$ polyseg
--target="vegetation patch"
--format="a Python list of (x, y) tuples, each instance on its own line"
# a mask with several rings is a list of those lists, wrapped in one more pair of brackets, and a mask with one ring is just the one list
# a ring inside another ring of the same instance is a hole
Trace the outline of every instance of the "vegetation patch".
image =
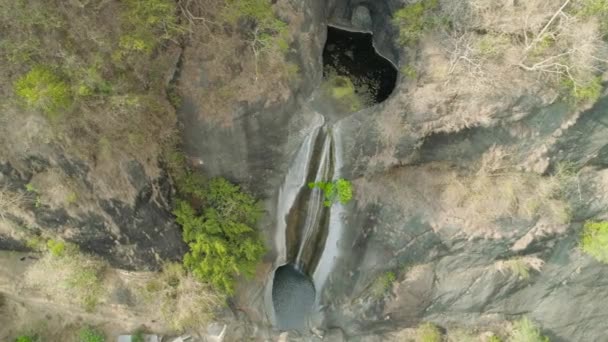
[(371, 294), (376, 298), (380, 298), (384, 296), (390, 289), (392, 285), (396, 280), (396, 276), (394, 272), (386, 272), (381, 276), (376, 279), (372, 284), (370, 290)]
[(500, 272), (508, 272), (517, 276), (521, 280), (525, 280), (529, 279), (531, 269), (539, 273), (544, 263), (541, 259), (534, 257), (528, 257), (518, 257), (503, 261), (499, 261), (496, 266)]
[(312, 182), (308, 184), (309, 188), (312, 189), (318, 188), (323, 192), (325, 200), (324, 201), (324, 206), (329, 207), (333, 204), (338, 202), (342, 204), (347, 204), (352, 198), (353, 194), (352, 187), (352, 183), (345, 179), (340, 178), (334, 181), (328, 181)]
[(72, 103), (72, 96), (69, 84), (54, 70), (45, 66), (36, 66), (16, 81), (14, 85), (14, 91), (24, 102), (27, 106), (36, 110), (41, 110), (50, 117), (53, 118), (61, 114), (60, 111), (69, 107)]
[(150, 54), (157, 45), (165, 40), (172, 39), (185, 30), (178, 24), (176, 2), (169, 0), (123, 0), (126, 9), (122, 17), (125, 33), (120, 38), (119, 43), (120, 49), (115, 56), (119, 58), (122, 54), (132, 52)]
[(79, 330), (79, 341), (82, 342), (105, 342), (106, 340), (105, 335), (100, 331), (91, 327), (85, 327)]
[[(105, 268), (104, 263), (92, 257), (85, 255), (79, 251), (77, 246), (56, 240), (48, 240), (45, 245), (47, 252), (41, 259), (30, 267), (26, 274), (26, 283), (30, 286), (38, 289), (58, 300), (73, 301), (79, 304), (87, 311), (93, 311), (99, 302), (104, 290), (103, 285), (103, 275)], [(43, 244), (36, 242), (38, 249)]]
[(183, 266), (177, 263), (168, 263), (163, 266), (163, 271), (153, 279), (147, 282), (141, 291), (145, 303), (150, 304), (151, 310), (160, 310), (164, 319), (174, 329), (178, 331), (189, 329), (196, 329), (207, 325), (213, 318), (213, 312), (225, 303), (225, 297), (210, 286), (201, 282), (186, 272)]
[(438, 327), (432, 323), (428, 322), (420, 325), (416, 330), (416, 342), (442, 342), (442, 334)]
[(583, 251), (598, 261), (604, 263), (608, 263), (608, 221), (595, 222), (589, 221), (584, 224), (582, 236), (580, 244)]
[(510, 337), (508, 341), (511, 342), (549, 342), (549, 339), (547, 337), (543, 336), (540, 330), (531, 320), (525, 317), (513, 323), (513, 330)]
[(218, 290), (228, 294), (233, 294), (235, 280), (238, 275), (252, 276), (256, 267), (265, 251), (264, 245), (254, 227), (261, 214), (261, 210), (257, 201), (250, 195), (242, 191), (239, 186), (233, 184), (222, 178), (216, 178), (204, 183), (201, 179), (193, 176), (188, 176), (181, 180), (180, 190), (182, 194), (189, 197), (189, 201), (179, 200), (173, 213), (183, 230), (183, 239), (191, 249), (184, 257), (184, 264), (198, 280), (211, 284)]
[(335, 71), (330, 71), (325, 77), (321, 86), (322, 91), (327, 95), (329, 99), (335, 103), (339, 110), (350, 112), (356, 112), (372, 104), (372, 98), (369, 89), (369, 85), (365, 84), (365, 80), (359, 80), (347, 75), (340, 75)]
[(41, 340), (35, 335), (22, 335), (15, 338), (14, 342), (38, 342)]
[(437, 22), (436, 18), (432, 13), (438, 6), (438, 0), (424, 0), (408, 5), (394, 12), (393, 21), (394, 25), (399, 29), (399, 36), (398, 40), (400, 44), (404, 46), (414, 44), (418, 41), (425, 31), (433, 27)]

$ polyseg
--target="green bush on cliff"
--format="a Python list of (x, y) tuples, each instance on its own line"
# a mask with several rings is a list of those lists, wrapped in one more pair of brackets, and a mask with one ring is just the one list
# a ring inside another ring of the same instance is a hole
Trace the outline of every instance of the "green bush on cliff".
[(393, 23), (398, 28), (399, 32), (398, 42), (402, 45), (407, 45), (416, 43), (427, 29), (435, 25), (435, 17), (431, 16), (431, 12), (438, 7), (438, 0), (424, 0), (408, 5), (396, 11), (393, 17)]
[(583, 251), (597, 260), (604, 263), (608, 263), (608, 221), (596, 222), (589, 221), (585, 223), (581, 240), (581, 247)]
[(59, 115), (60, 110), (64, 109), (70, 106), (72, 102), (72, 98), (70, 86), (59, 74), (52, 69), (46, 66), (36, 66), (16, 81), (14, 85), (14, 91), (28, 107), (42, 111), (50, 117), (55, 117)]
[(341, 178), (335, 181), (327, 182), (322, 181), (318, 182), (312, 182), (308, 184), (310, 189), (319, 188), (324, 194), (325, 199), (323, 204), (327, 207), (330, 207), (333, 203), (340, 202), (341, 204), (345, 204), (349, 202), (352, 198), (352, 183), (347, 180)]
[(191, 202), (182, 200), (178, 201), (174, 214), (178, 223), (182, 226), (184, 241), (188, 244), (190, 251), (184, 256), (184, 265), (197, 279), (211, 284), (220, 291), (229, 294), (233, 293), (235, 280), (238, 275), (251, 276), (265, 251), (264, 245), (254, 228), (261, 213), (258, 203), (252, 196), (244, 192), (237, 186), (222, 178), (214, 178), (198, 191), (190, 191)]
[(509, 339), (507, 340), (510, 342), (549, 342), (549, 339), (541, 334), (540, 329), (529, 319), (527, 317), (523, 317), (523, 318), (513, 323), (513, 330)]
[(158, 43), (172, 38), (184, 30), (178, 22), (176, 1), (167, 0), (126, 0), (124, 3), (126, 7), (123, 18), (126, 33), (121, 36), (119, 41), (119, 45), (122, 50), (118, 53), (124, 53), (129, 51), (149, 53), (155, 48)]
[(271, 0), (226, 0), (226, 4), (221, 14), (224, 20), (235, 26), (240, 20), (245, 19), (251, 20), (256, 24), (255, 28), (251, 30), (249, 39), (254, 50), (256, 62), (260, 53), (277, 53), (281, 55), (286, 53), (289, 49), (289, 34), (287, 24), (276, 15), (273, 9)]
[(82, 342), (104, 342), (106, 339), (104, 334), (98, 330), (91, 327), (85, 327), (79, 330), (79, 341)]
[(438, 327), (432, 323), (427, 322), (420, 325), (416, 330), (416, 342), (441, 342), (442, 338), (442, 334)]
[(40, 340), (34, 335), (22, 335), (20, 336), (19, 336), (13, 341), (18, 342), (36, 342)]

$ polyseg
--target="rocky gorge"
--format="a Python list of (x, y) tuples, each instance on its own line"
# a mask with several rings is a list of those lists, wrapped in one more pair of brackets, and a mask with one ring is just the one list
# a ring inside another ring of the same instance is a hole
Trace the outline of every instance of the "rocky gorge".
[[(603, 341), (608, 313), (601, 299), (608, 297), (607, 266), (582, 253), (578, 242), (586, 220), (608, 220), (608, 98), (605, 91), (606, 71), (600, 73), (602, 84), (600, 99), (572, 105), (537, 75), (513, 64), (509, 47), (502, 57), (476, 57), (467, 51), (495, 28), (511, 35), (499, 19), (484, 22), (478, 2), (468, 1), (456, 10), (450, 1), (438, 1), (444, 15), (452, 14), (470, 23), (469, 31), (455, 18), (451, 24), (460, 37), (429, 30), (415, 46), (399, 45), (400, 32), (393, 18), (408, 2), (396, 0), (367, 1), (363, 0), (278, 0), (273, 5), (279, 17), (289, 26), (290, 45), (284, 59), (298, 68), (296, 77), (286, 77), (278, 68), (259, 71), (247, 45), (238, 40), (251, 29), (251, 22), (241, 21), (235, 30), (220, 28), (191, 32), (188, 42), (170, 47), (161, 57), (163, 83), (171, 85), (182, 97), (175, 109), (182, 147), (192, 167), (211, 176), (222, 176), (250, 191), (262, 201), (264, 214), (257, 226), (268, 250), (252, 279), (241, 279), (228, 306), (214, 320), (228, 327), (221, 335), (225, 341), (264, 340), (301, 341), (414, 341), (417, 325), (430, 321), (450, 337), (450, 332), (465, 331), (471, 335), (507, 334), (510, 322), (525, 316), (534, 321), (551, 341)], [(186, 249), (170, 210), (175, 193), (165, 162), (157, 156), (139, 160), (125, 153), (111, 165), (89, 161), (52, 142), (49, 124), (34, 115), (3, 121), (5, 150), (0, 156), (0, 181), (3, 187), (36, 199), (18, 208), (3, 206), (0, 249), (29, 252), (17, 228), (49, 231), (108, 261), (114, 267), (131, 270), (157, 270), (164, 260), (180, 260)], [(378, 57), (397, 70), (393, 90), (380, 100), (344, 110), (323, 96), (323, 83), (327, 78), (327, 60), (323, 60), (328, 28), (369, 34)], [(308, 182), (345, 178), (353, 184), (354, 199), (348, 203), (324, 206), (320, 190), (307, 187)], [(532, 9), (505, 0), (500, 8), (511, 15)], [(551, 1), (544, 10), (543, 23), (563, 4)], [(77, 188), (78, 201), (58, 200), (74, 192)], [(9, 104), (4, 107), (6, 113), (16, 111)], [(61, 180), (70, 179), (68, 190)]]

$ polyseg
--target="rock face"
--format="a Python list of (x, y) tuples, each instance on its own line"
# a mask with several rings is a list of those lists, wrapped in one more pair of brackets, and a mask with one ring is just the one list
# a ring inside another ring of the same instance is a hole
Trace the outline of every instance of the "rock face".
[[(393, 95), (384, 102), (337, 121), (331, 129), (340, 141), (341, 175), (354, 183), (355, 200), (343, 208), (340, 219), (345, 229), (337, 243), (325, 246), (337, 255), (327, 282), (317, 290), (318, 304), (311, 334), (289, 334), (289, 340), (366, 341), (399, 340), (398, 332), (429, 320), (444, 328), (458, 327), (483, 330), (527, 314), (554, 341), (603, 341), (608, 312), (601, 299), (608, 297), (607, 267), (584, 255), (577, 247), (582, 223), (589, 219), (608, 219), (608, 96), (586, 110), (575, 110), (544, 89), (520, 83), (511, 85), (516, 91), (497, 95), (490, 89), (464, 89), (470, 80), (459, 74), (448, 80), (439, 66), (445, 66), (449, 58), (430, 36), (415, 53), (417, 64), (423, 64), (421, 75), (414, 80), (401, 76)], [(266, 213), (260, 227), (270, 250), (255, 279), (241, 283), (234, 304), (239, 313), (229, 323), (225, 339), (239, 341), (245, 336), (273, 337), (268, 297), (273, 272), (282, 262), (276, 236), (279, 191), (292, 161), (308, 135), (319, 125), (319, 116), (306, 103), (322, 78), (321, 56), (327, 24), (374, 33), (374, 43), (379, 52), (397, 66), (413, 54), (394, 46), (395, 33), (389, 19), (400, 1), (333, 0), (279, 1), (275, 5), (282, 19), (291, 24), (289, 61), (298, 68), (297, 78), (272, 63), (258, 65), (244, 40), (249, 24), (243, 21), (237, 28), (215, 28), (194, 34), (189, 45), (184, 48), (177, 84), (183, 96), (180, 116), (186, 153), (208, 174), (227, 177), (263, 199)], [(19, 210), (2, 206), (0, 226), (0, 249), (26, 250), (19, 240), (21, 230), (31, 235), (50, 231), (125, 268), (155, 269), (161, 259), (178, 259), (186, 250), (170, 214), (171, 184), (159, 165), (124, 157), (112, 165), (93, 165), (41, 140), (36, 146), (16, 146), (16, 155), (0, 155), (0, 187), (25, 203)], [(43, 138), (49, 129), (35, 119), (23, 118), (14, 127), (28, 127), (29, 133)], [(396, 280), (387, 285), (377, 281), (390, 273)], [(528, 276), (514, 272), (512, 265), (528, 268)]]
[(162, 259), (176, 260), (182, 256), (184, 248), (179, 231), (170, 213), (169, 200), (171, 196), (172, 187), (166, 174), (162, 173), (150, 178), (142, 165), (134, 160), (127, 160), (117, 166), (111, 183), (100, 177), (83, 161), (72, 157), (57, 147), (49, 146), (31, 151), (21, 159), (4, 160), (0, 165), (0, 183), (4, 193), (19, 199), (20, 207), (4, 208), (11, 211), (4, 214), (3, 227), (2, 249), (22, 250), (26, 248), (22, 243), (10, 242), (16, 240), (22, 240), (22, 234), (32, 237), (41, 234), (48, 236), (59, 236), (78, 245), (85, 250), (101, 256), (115, 266), (128, 269), (156, 269)]
[[(557, 341), (601, 340), (605, 329), (602, 320), (606, 313), (598, 299), (608, 295), (608, 289), (600, 278), (607, 268), (582, 254), (576, 246), (582, 221), (605, 218), (608, 152), (605, 99), (586, 111), (577, 111), (537, 88), (500, 99), (457, 94), (430, 70), (414, 82), (402, 76), (393, 95), (387, 101), (338, 121), (333, 128), (343, 141), (342, 174), (355, 182), (356, 201), (348, 205), (342, 219), (346, 230), (337, 245), (338, 260), (326, 286), (318, 290), (321, 318), (314, 324), (320, 328), (340, 327), (349, 340), (388, 340), (396, 338), (393, 332), (430, 320), (445, 328), (485, 329), (525, 314), (538, 323), (549, 337)], [(301, 4), (299, 16), (289, 18), (299, 29), (294, 31), (293, 56), (302, 69), (300, 81), (285, 85), (285, 96), (280, 99), (262, 91), (267, 85), (260, 83), (256, 99), (230, 103), (228, 122), (209, 120), (202, 96), (213, 78), (213, 55), (200, 59), (200, 50), (187, 51), (180, 86), (187, 90), (181, 118), (186, 128), (188, 152), (203, 161), (202, 168), (211, 173), (225, 175), (265, 198), (267, 213), (262, 229), (270, 246), (274, 245), (278, 192), (289, 165), (314, 123), (315, 114), (308, 110), (305, 101), (320, 81), (321, 65), (319, 58), (326, 24), (373, 31), (377, 49), (396, 64), (407, 57), (392, 44), (395, 34), (389, 19), (399, 3), (351, 1), (309, 1)], [(270, 324), (263, 296), (254, 289), (267, 285), (278, 253), (273, 246), (266, 267), (255, 281), (242, 287), (238, 301), (247, 307), (250, 318), (263, 325)], [(389, 272), (396, 274), (397, 282), (378, 295), (369, 293), (376, 280)], [(417, 53), (441, 64), (440, 48), (429, 38)], [(576, 171), (572, 178), (557, 178), (563, 162), (574, 163)], [(519, 276), (508, 269), (515, 262), (525, 263), (530, 277)], [(539, 189), (559, 189), (562, 181), (565, 190), (542, 197)], [(232, 68), (244, 70), (250, 61), (240, 60)], [(480, 171), (501, 176), (482, 177)]]

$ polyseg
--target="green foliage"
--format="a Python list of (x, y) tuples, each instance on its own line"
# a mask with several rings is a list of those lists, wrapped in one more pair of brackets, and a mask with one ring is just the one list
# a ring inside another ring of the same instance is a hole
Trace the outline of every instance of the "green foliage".
[(416, 331), (417, 342), (441, 342), (442, 338), (442, 335), (440, 331), (437, 326), (429, 322), (428, 322), (419, 326)]
[(503, 342), (503, 341), (500, 337), (496, 335), (493, 335), (488, 338), (487, 342)]
[(364, 97), (360, 96), (358, 90), (349, 76), (340, 76), (335, 73), (331, 73), (324, 81), (321, 87), (339, 106), (350, 112), (355, 112), (361, 110), (366, 104)]
[(22, 335), (20, 336), (19, 336), (13, 341), (18, 342), (36, 342), (40, 340), (34, 335)]
[(324, 194), (325, 199), (323, 204), (327, 207), (329, 207), (334, 203), (339, 202), (342, 204), (347, 204), (352, 198), (352, 183), (347, 180), (341, 178), (331, 182), (312, 182), (308, 184), (310, 189), (319, 188)]
[(530, 267), (526, 261), (522, 258), (515, 258), (508, 260), (504, 261), (505, 267), (512, 273), (518, 276), (520, 280), (525, 280), (529, 279), (530, 275)]
[(602, 89), (601, 77), (597, 76), (599, 77), (594, 77), (586, 83), (578, 84), (570, 78), (567, 78), (562, 81), (562, 84), (565, 89), (568, 96), (575, 104), (586, 103), (593, 103), (598, 100), (601, 95)]
[(100, 296), (103, 292), (102, 279), (104, 269), (103, 264), (82, 254), (77, 246), (72, 244), (50, 239), (46, 242), (47, 250), (53, 259), (52, 264), (56, 272), (63, 272), (63, 286), (79, 301), (86, 311), (90, 312), (94, 310), (98, 303)]
[(54, 256), (59, 257), (64, 255), (66, 244), (62, 241), (55, 240), (51, 239), (50, 238), (47, 242), (47, 248), (50, 253)]
[(386, 272), (381, 276), (374, 281), (370, 289), (371, 293), (374, 297), (379, 298), (383, 296), (391, 287), (393, 283), (396, 279), (396, 276), (394, 272)]
[(60, 115), (59, 111), (70, 106), (72, 102), (72, 97), (69, 84), (57, 73), (47, 66), (36, 66), (27, 73), (18, 79), (14, 84), (14, 92), (23, 100), (25, 104), (31, 108), (42, 111), (52, 118)]
[(142, 330), (137, 330), (131, 337), (131, 342), (144, 342), (144, 334)]
[(581, 0), (578, 10), (575, 14), (584, 18), (594, 17), (598, 18), (598, 22), (600, 25), (600, 31), (604, 37), (608, 36), (608, 0)]
[(85, 327), (79, 330), (79, 341), (82, 342), (105, 342), (106, 339), (104, 334), (101, 332), (91, 327)]
[(399, 36), (398, 40), (401, 45), (406, 45), (415, 44), (426, 30), (436, 25), (436, 17), (433, 17), (431, 12), (438, 7), (438, 0), (423, 0), (416, 3), (407, 5), (394, 13), (393, 22), (399, 30)]
[(276, 16), (273, 10), (271, 0), (226, 0), (226, 5), (222, 11), (222, 17), (232, 25), (236, 25), (240, 19), (247, 19), (255, 21), (256, 27), (253, 31), (253, 36), (251, 39), (256, 43), (256, 48), (262, 51), (277, 51), (285, 55), (289, 48), (288, 37), (289, 33), (287, 24)]
[(181, 190), (193, 197), (193, 203), (201, 203), (200, 210), (195, 209), (191, 204), (182, 200), (178, 201), (174, 214), (178, 223), (182, 226), (184, 241), (189, 245), (190, 251), (184, 256), (184, 264), (199, 280), (210, 283), (219, 290), (229, 294), (233, 294), (236, 275), (243, 274), (249, 276), (253, 275), (256, 266), (265, 252), (265, 248), (254, 227), (261, 214), (260, 207), (254, 198), (223, 178), (214, 178), (203, 187), (201, 182), (192, 177)]
[(126, 7), (123, 18), (126, 33), (120, 37), (119, 45), (122, 50), (117, 57), (121, 58), (120, 53), (136, 52), (149, 54), (160, 43), (168, 39), (172, 39), (184, 30), (178, 23), (176, 3), (170, 0), (123, 0)]
[(77, 193), (72, 191), (67, 195), (66, 200), (67, 204), (73, 204), (77, 202), (78, 198), (78, 197)]
[(584, 224), (582, 236), (580, 244), (583, 251), (597, 260), (604, 263), (608, 263), (608, 221), (595, 222), (589, 221)]
[(511, 342), (549, 342), (549, 339), (541, 334), (540, 330), (536, 327), (534, 323), (526, 317), (525, 317), (513, 323), (513, 330), (510, 337), (508, 341)]
[(407, 64), (409, 65), (404, 65), (401, 69), (401, 71), (407, 78), (414, 79), (417, 77), (417, 72), (415, 68), (411, 65)]

